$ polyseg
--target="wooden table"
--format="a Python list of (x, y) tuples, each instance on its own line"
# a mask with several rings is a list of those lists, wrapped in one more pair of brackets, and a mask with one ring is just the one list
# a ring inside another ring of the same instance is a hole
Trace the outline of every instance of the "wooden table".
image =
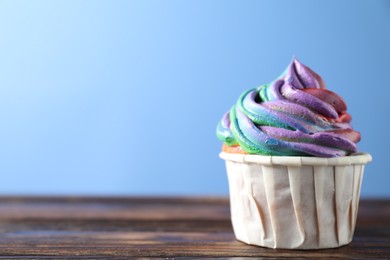
[(32, 197), (1, 197), (0, 202), (0, 258), (111, 258), (126, 258), (130, 256), (145, 257), (194, 257), (262, 257), (267, 258), (290, 257), (315, 259), (340, 257), (353, 259), (370, 258), (390, 259), (390, 200), (361, 200), (355, 236), (352, 244), (336, 249), (303, 251), (283, 250), (276, 250), (247, 245), (235, 240), (230, 221), (228, 200), (224, 198), (80, 198), (73, 197), (61, 198)]

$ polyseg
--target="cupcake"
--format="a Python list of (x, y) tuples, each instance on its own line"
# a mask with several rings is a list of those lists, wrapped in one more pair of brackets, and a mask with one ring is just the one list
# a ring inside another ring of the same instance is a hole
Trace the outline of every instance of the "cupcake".
[(356, 222), (361, 184), (365, 164), (372, 160), (368, 153), (358, 152), (356, 143), (360, 141), (360, 134), (351, 127), (351, 115), (347, 113), (347, 107), (343, 99), (335, 93), (325, 88), (325, 84), (320, 76), (294, 58), (283, 74), (271, 83), (244, 92), (233, 107), (223, 116), (217, 127), (217, 136), (223, 143), (222, 151), (219, 156), (226, 161), (229, 184), (232, 225), (237, 239), (249, 244), (272, 248), (299, 249), (315, 249), (340, 247), (351, 242)]

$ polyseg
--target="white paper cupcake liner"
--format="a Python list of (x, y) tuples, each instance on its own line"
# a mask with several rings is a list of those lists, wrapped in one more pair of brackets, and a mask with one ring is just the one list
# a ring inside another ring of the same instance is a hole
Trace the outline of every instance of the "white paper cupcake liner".
[(348, 244), (352, 239), (356, 222), (361, 184), (365, 164), (373, 159), (366, 153), (358, 153), (350, 156), (334, 158), (292, 157), (233, 154), (222, 152), (220, 156), (226, 163), (230, 192), (231, 215), (234, 232), (237, 239), (249, 244), (273, 248), (298, 249), (309, 249), (332, 248)]

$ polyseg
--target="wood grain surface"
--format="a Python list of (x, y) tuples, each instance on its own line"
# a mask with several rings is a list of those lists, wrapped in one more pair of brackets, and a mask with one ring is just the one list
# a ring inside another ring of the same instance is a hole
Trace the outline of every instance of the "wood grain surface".
[(212, 258), (240, 258), (245, 257), (268, 258), (308, 258), (312, 259), (329, 258), (368, 259), (390, 259), (390, 200), (362, 200), (360, 206), (354, 239), (351, 244), (337, 249), (315, 250), (276, 250), (247, 245), (235, 240), (230, 221), (229, 203), (226, 198), (138, 198), (85, 198), (69, 197), (65, 198), (31, 197), (0, 197), (0, 258), (21, 258), (30, 259), (43, 258), (120, 259), (132, 257), (195, 258), (205, 257)]

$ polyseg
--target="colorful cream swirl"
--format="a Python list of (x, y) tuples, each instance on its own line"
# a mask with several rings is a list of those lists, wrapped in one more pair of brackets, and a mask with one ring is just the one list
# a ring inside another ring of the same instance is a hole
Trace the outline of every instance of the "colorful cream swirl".
[(279, 79), (255, 89), (248, 90), (241, 95), (236, 104), (223, 117), (217, 127), (217, 136), (228, 146), (240, 146), (243, 151), (250, 154), (289, 156), (306, 156), (331, 157), (344, 156), (357, 151), (356, 143), (360, 140), (360, 134), (352, 129), (350, 124), (351, 116), (346, 112), (347, 108), (342, 98), (333, 92), (325, 89), (325, 85), (320, 76), (294, 58), (291, 63)]

